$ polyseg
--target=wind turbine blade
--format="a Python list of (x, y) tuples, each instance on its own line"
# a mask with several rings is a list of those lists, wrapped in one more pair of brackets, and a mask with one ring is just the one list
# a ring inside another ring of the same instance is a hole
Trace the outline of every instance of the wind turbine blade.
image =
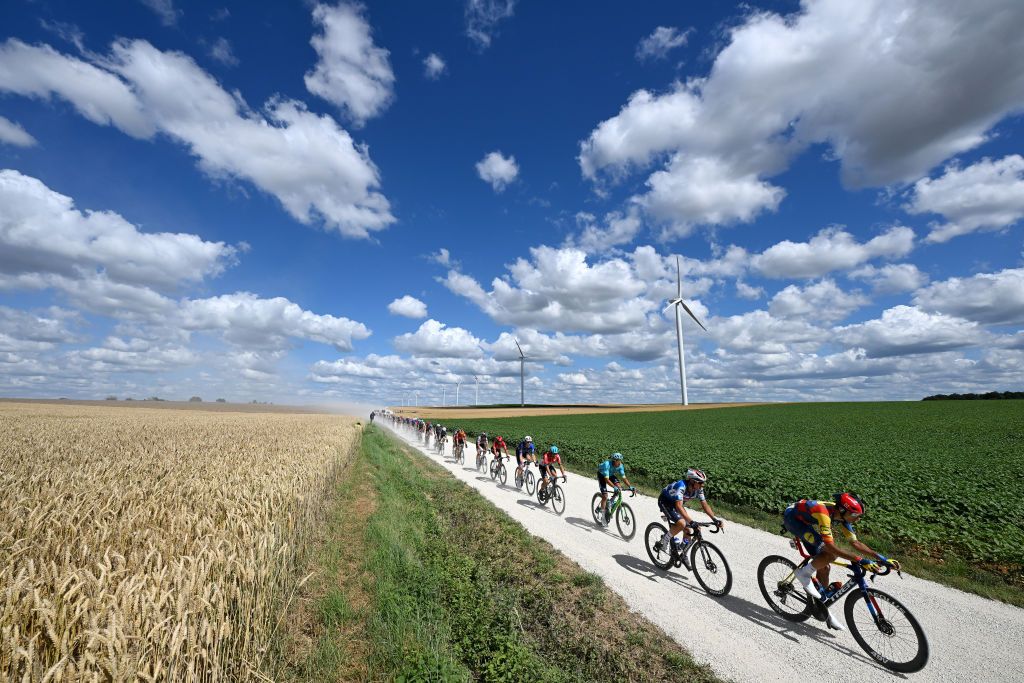
[(680, 299), (682, 298), (681, 280), (681, 276), (679, 256), (677, 255), (676, 259), (677, 263), (677, 298)]
[(685, 303), (681, 301), (679, 302), (683, 308), (698, 325), (706, 332), (707, 328), (699, 321), (695, 315)]
[(663, 310), (667, 311), (674, 306), (682, 303), (682, 299), (674, 299), (669, 301)]
[(514, 341), (516, 345), (521, 358), (525, 358), (525, 356), (522, 351), (521, 347), (516, 339), (514, 339)]

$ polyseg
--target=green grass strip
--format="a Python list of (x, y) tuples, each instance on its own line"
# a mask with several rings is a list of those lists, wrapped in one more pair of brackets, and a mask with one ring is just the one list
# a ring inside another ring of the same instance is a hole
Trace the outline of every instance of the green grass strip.
[(373, 577), (373, 611), (367, 623), (373, 649), (370, 662), (372, 678), (402, 681), (522, 681), (717, 680), (707, 667), (697, 665), (678, 645), (650, 623), (629, 611), (622, 599), (608, 591), (599, 577), (581, 570), (546, 543), (530, 536), (521, 526), (441, 468), (410, 452), (377, 428), (367, 428), (362, 447), (377, 494), (377, 509), (368, 520), (366, 568)]

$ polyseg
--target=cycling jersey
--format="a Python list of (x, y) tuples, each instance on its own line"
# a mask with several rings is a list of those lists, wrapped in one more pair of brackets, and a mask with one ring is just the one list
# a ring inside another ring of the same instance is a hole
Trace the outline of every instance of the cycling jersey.
[[(796, 534), (802, 539), (820, 548), (820, 543), (833, 544), (834, 540), (831, 529), (832, 519), (831, 514), (835, 506), (835, 502), (804, 499), (789, 506), (784, 513), (784, 521), (787, 529)], [(850, 522), (840, 522), (840, 530), (846, 538), (852, 541), (857, 539), (854, 527)], [(809, 532), (814, 538), (806, 537)]]
[(625, 476), (625, 471), (624, 464), (620, 462), (619, 466), (614, 466), (610, 459), (600, 463), (598, 467), (598, 475), (604, 477), (610, 477), (619, 478)]
[(502, 437), (496, 437), (493, 443), (493, 447), (497, 450), (501, 450), (502, 449), (507, 450), (507, 447)]
[(531, 455), (535, 453), (534, 443), (530, 442), (521, 441), (517, 444), (516, 451), (516, 456), (523, 456), (529, 454)]
[(543, 464), (548, 465), (554, 465), (556, 462), (561, 468), (562, 462), (559, 454), (553, 454), (550, 452), (545, 452), (543, 455)]
[(680, 480), (670, 484), (663, 489), (659, 497), (663, 497), (672, 501), (687, 501), (692, 500), (705, 501), (706, 499), (703, 487), (694, 490), (692, 493), (687, 491), (686, 480)]

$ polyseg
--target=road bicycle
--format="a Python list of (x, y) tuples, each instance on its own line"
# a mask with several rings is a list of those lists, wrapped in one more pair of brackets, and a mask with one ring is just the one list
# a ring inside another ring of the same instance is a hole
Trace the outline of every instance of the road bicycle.
[[(858, 645), (873, 659), (886, 668), (901, 673), (914, 673), (924, 668), (929, 658), (929, 644), (923, 629), (910, 611), (895, 598), (869, 586), (867, 572), (858, 564), (837, 561), (833, 563), (851, 572), (845, 583), (835, 582), (823, 590), (816, 576), (812, 580), (821, 597), (809, 597), (795, 581), (795, 571), (809, 563), (812, 557), (795, 537), (789, 544), (798, 550), (803, 560), (799, 565), (787, 558), (773, 555), (763, 559), (758, 568), (758, 582), (762, 595), (771, 608), (786, 620), (801, 623), (811, 617), (825, 622), (827, 608), (848, 594), (843, 609), (847, 625)], [(879, 576), (885, 576), (893, 572), (892, 567), (886, 565), (870, 575), (871, 584)]]
[[(550, 500), (552, 508), (558, 515), (564, 514), (565, 506), (564, 490), (557, 483), (559, 477), (553, 476), (546, 486), (538, 486), (537, 493), (538, 501), (542, 507)], [(562, 481), (566, 481), (566, 476), (561, 476)]]
[(536, 488), (536, 479), (531, 469), (532, 461), (526, 460), (521, 469), (517, 469), (515, 477), (515, 484), (517, 488), (521, 488), (525, 485), (528, 494), (532, 496)]
[[(596, 524), (605, 527), (609, 526), (611, 519), (614, 518), (620, 534), (627, 540), (631, 540), (636, 532), (635, 516), (631, 507), (623, 501), (622, 488), (614, 487), (615, 491), (612, 497), (607, 501), (607, 510), (602, 505), (602, 494), (599, 492), (594, 495), (591, 506), (594, 519)], [(630, 490), (631, 497), (635, 496), (635, 491)]]
[(440, 439), (436, 439), (436, 451), (439, 455), (443, 455), (445, 445), (447, 441), (447, 437), (445, 437)]
[(478, 448), (476, 458), (476, 466), (478, 471), (482, 472), (486, 472), (488, 467), (487, 460), (487, 451)]
[(464, 465), (465, 460), (464, 455), (465, 443), (459, 441), (454, 444), (453, 453), (455, 459), (460, 465)]
[(504, 462), (504, 458), (507, 457), (500, 454), (492, 457), (489, 470), (492, 481), (496, 478), (504, 485), (507, 480), (507, 471)]
[[(650, 559), (655, 566), (663, 570), (684, 566), (684, 555), (688, 552), (691, 570), (704, 590), (712, 596), (724, 596), (730, 592), (732, 584), (732, 573), (725, 556), (718, 547), (703, 538), (702, 528), (709, 527), (710, 533), (719, 533), (723, 528), (714, 522), (691, 522), (692, 535), (689, 545), (678, 546), (670, 540), (666, 545), (661, 542), (668, 529), (663, 523), (652, 522), (645, 531), (645, 545)], [(667, 525), (668, 519), (662, 514), (662, 519)]]

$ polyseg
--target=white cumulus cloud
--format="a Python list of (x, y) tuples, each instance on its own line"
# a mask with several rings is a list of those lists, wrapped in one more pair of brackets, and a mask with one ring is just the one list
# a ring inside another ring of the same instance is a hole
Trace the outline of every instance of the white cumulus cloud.
[(995, 273), (984, 273), (965, 278), (956, 277), (932, 284), (916, 294), (914, 302), (921, 308), (986, 324), (999, 325), (1024, 325), (1024, 268), (1003, 270)]
[(514, 156), (505, 157), (499, 150), (487, 154), (481, 161), (476, 164), (476, 169), (480, 178), (491, 185), (495, 192), (501, 192), (516, 179), (519, 173), (519, 168)]
[(0, 143), (4, 143), (22, 147), (30, 147), (36, 145), (37, 141), (22, 127), (18, 124), (0, 115)]
[(977, 231), (1001, 230), (1018, 222), (1024, 215), (1024, 157), (1014, 154), (995, 161), (986, 158), (966, 168), (961, 168), (955, 164), (946, 167), (943, 175), (935, 179), (924, 178), (915, 183), (910, 201), (904, 207), (910, 214), (932, 213), (941, 215), (947, 222), (934, 225), (926, 240), (930, 242), (945, 242), (957, 236)]
[(336, 6), (319, 4), (314, 7), (313, 18), (320, 31), (310, 41), (319, 57), (314, 69), (306, 74), (305, 83), (308, 90), (334, 104), (346, 113), (356, 125), (361, 125), (386, 109), (394, 98), (395, 77), (390, 64), (388, 50), (374, 45), (371, 29), (365, 17), (363, 6), (342, 2)]
[(432, 80), (436, 80), (440, 78), (446, 70), (446, 64), (442, 57), (435, 53), (430, 53), (423, 61), (426, 77)]
[(909, 227), (896, 226), (864, 243), (857, 242), (853, 235), (838, 228), (826, 228), (806, 242), (797, 243), (787, 240), (778, 243), (750, 259), (752, 267), (766, 277), (777, 278), (816, 278), (833, 271), (850, 269), (875, 258), (896, 258), (905, 256), (913, 249), (914, 233)]
[(655, 59), (664, 59), (670, 51), (686, 44), (688, 39), (689, 31), (681, 31), (675, 27), (658, 26), (652, 33), (641, 40), (636, 49), (636, 56), (638, 60)]
[(496, 27), (500, 22), (513, 16), (516, 0), (465, 0), (465, 9), (466, 35), (481, 49), (485, 49), (490, 46), (496, 31)]
[(405, 295), (394, 300), (388, 305), (388, 311), (392, 314), (416, 319), (427, 317), (427, 308), (425, 303), (418, 299), (409, 295)]

